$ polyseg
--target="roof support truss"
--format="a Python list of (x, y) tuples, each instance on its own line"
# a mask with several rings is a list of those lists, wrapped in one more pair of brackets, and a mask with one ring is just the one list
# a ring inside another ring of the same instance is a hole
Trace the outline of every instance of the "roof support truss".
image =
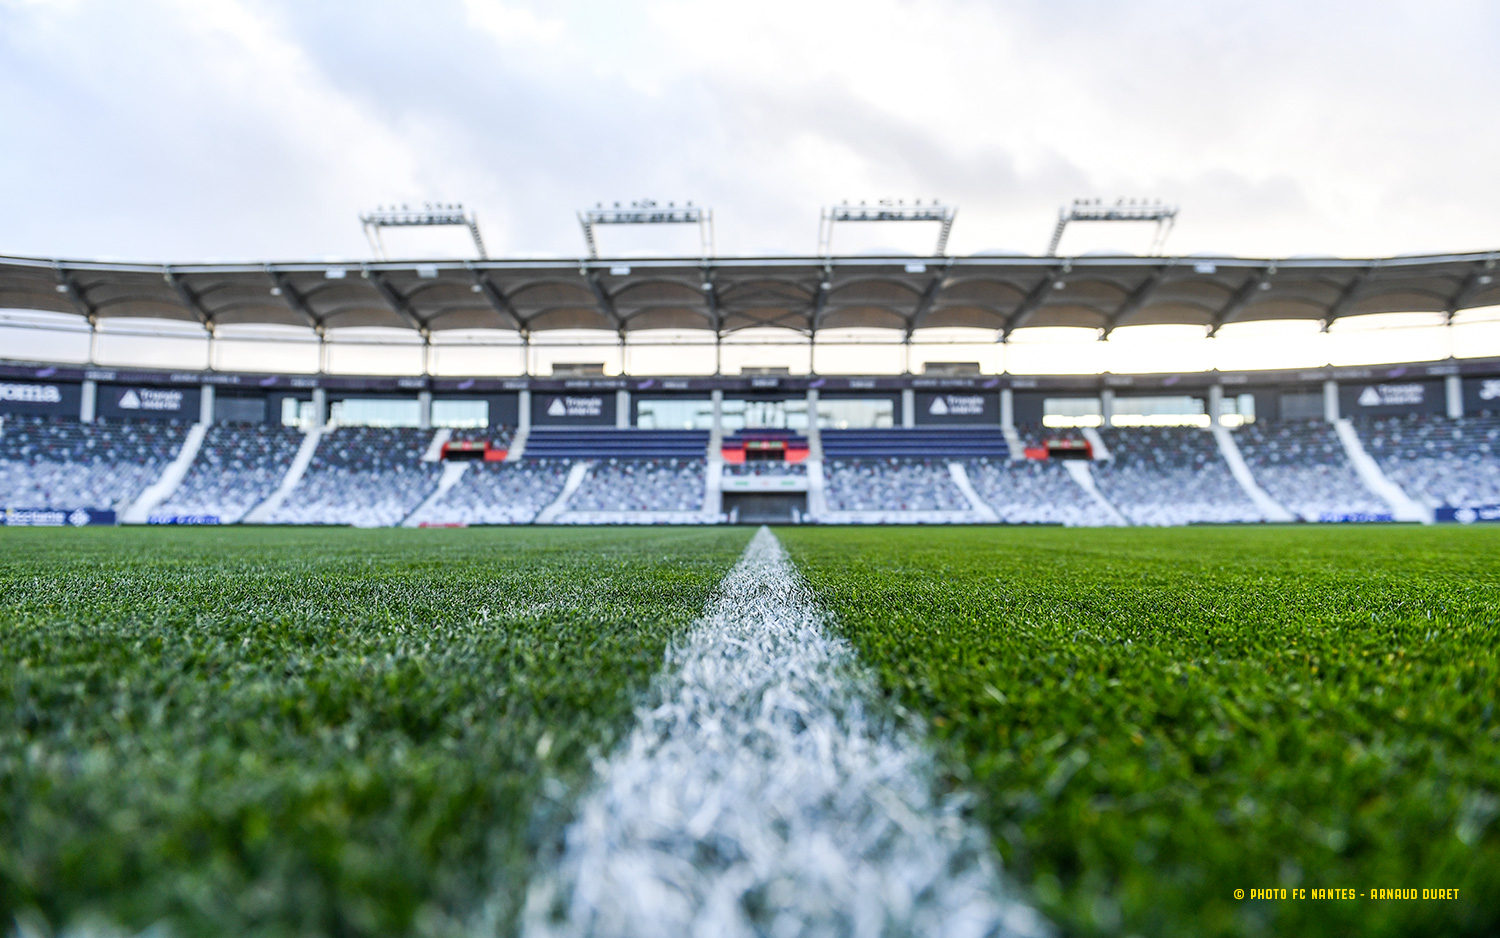
[(1011, 332), (1026, 325), (1044, 303), (1049, 294), (1062, 282), (1060, 277), (1068, 272), (1069, 266), (1065, 265), (1059, 270), (1049, 271), (1028, 293), (1012, 314), (1003, 331), (1003, 336), (1008, 338)]
[(1493, 282), (1496, 263), (1496, 254), (1492, 253), (1485, 261), (1470, 272), (1445, 305), (1444, 311), (1447, 319), (1450, 323), (1457, 312), (1468, 305), (1479, 291)]
[(500, 317), (510, 319), (515, 323), (518, 330), (528, 331), (528, 322), (518, 313), (509, 299), (484, 273), (472, 265), (468, 266), (475, 283), (482, 295), (484, 295), (492, 308)]
[(272, 294), (279, 296), (295, 312), (304, 319), (309, 328), (322, 334), (323, 324), (321, 319), (313, 312), (300, 292), (291, 285), (285, 274), (267, 265), (266, 272), (273, 285)]
[(914, 329), (924, 325), (937, 298), (943, 288), (947, 283), (948, 273), (952, 265), (951, 257), (930, 281), (920, 296), (909, 322), (907, 330), (909, 336)]
[(80, 314), (86, 318), (92, 326), (97, 323), (97, 308), (88, 300), (83, 289), (74, 275), (59, 263), (55, 267), (59, 283), (63, 290)]
[(164, 277), (186, 307), (195, 315), (206, 330), (212, 333), (214, 329), (214, 323), (212, 315), (204, 308), (198, 295), (169, 266), (164, 269)]
[(1133, 289), (1110, 316), (1104, 331), (1106, 338), (1131, 315), (1141, 308), (1166, 275), (1167, 267), (1163, 266), (1158, 268), (1148, 277)]
[(372, 270), (366, 265), (365, 273), (387, 304), (410, 326), (425, 336), (427, 332), (427, 326), (413, 308), (405, 296), (391, 284), (381, 272)]
[(1215, 336), (1221, 327), (1232, 321), (1234, 317), (1252, 302), (1259, 292), (1269, 289), (1271, 280), (1276, 270), (1274, 266), (1268, 266), (1260, 274), (1248, 276), (1220, 310), (1213, 317), (1208, 335)]
[(611, 296), (600, 280), (597, 272), (587, 267), (580, 267), (580, 272), (587, 281), (597, 301), (600, 311), (610, 322), (615, 330), (623, 334), (625, 324), (617, 312)]

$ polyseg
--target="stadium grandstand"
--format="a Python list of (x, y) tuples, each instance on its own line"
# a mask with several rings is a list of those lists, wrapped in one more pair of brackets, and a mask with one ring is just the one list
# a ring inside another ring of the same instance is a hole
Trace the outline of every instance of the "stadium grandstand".
[[(0, 326), (20, 329), (30, 314), (90, 335), (89, 362), (10, 360), (0, 365), (0, 497), (9, 523), (237, 523), (395, 526), (551, 523), (991, 523), (1152, 526), (1209, 523), (1472, 520), (1500, 515), (1500, 359), (1470, 358), (1277, 370), (1030, 374), (973, 363), (931, 363), (914, 373), (914, 338), (929, 329), (981, 330), (996, 347), (1043, 327), (1087, 327), (1102, 335), (1141, 324), (1197, 326), (1209, 335), (1236, 323), (1282, 320), (1334, 321), (1380, 313), (1455, 313), (1500, 304), (1494, 253), (1357, 260), (1106, 256), (851, 257), (144, 265), (13, 257), (0, 259), (0, 306), (14, 311)], [(235, 326), (295, 327), (317, 338), (318, 371), (276, 373), (98, 363), (94, 342), (115, 323), (175, 321), (202, 330), (210, 365)], [(383, 377), (330, 371), (336, 333), (396, 329), (394, 345), (421, 347), (421, 373)], [(845, 329), (894, 334), (905, 366), (873, 374), (816, 373), (820, 338)], [(661, 333), (715, 360), (713, 373), (635, 374), (625, 368), (627, 341)], [(512, 355), (513, 374), (450, 374), (432, 367), (444, 335), (478, 331)], [(740, 338), (773, 329), (797, 337), (808, 367), (744, 364), (725, 374), (724, 355)], [(597, 352), (599, 333), (617, 338), (614, 364), (565, 364)]]

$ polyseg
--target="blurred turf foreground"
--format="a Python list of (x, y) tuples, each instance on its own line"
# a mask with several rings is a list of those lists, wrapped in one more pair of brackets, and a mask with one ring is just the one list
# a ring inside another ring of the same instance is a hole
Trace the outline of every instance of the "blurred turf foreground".
[(539, 842), (556, 836), (590, 768), (590, 755), (606, 753), (631, 726), (631, 705), (661, 665), (666, 640), (690, 624), (749, 539), (748, 530), (486, 530), (148, 529), (0, 530), (0, 935), (19, 920), (34, 930), (83, 927), (93, 919), (133, 930), (160, 923), (179, 936), (383, 936), (456, 934), (477, 920), (507, 932)]
[[(927, 720), (954, 782), (972, 791), (1010, 871), (1067, 933), (1082, 935), (1205, 936), (1498, 935), (1500, 927), (1500, 528), (1327, 526), (1105, 530), (963, 528), (783, 529), (777, 532), (866, 664), (876, 669), (888, 694)], [(1252, 900), (1249, 889), (1268, 888), (1460, 888), (1459, 900)]]

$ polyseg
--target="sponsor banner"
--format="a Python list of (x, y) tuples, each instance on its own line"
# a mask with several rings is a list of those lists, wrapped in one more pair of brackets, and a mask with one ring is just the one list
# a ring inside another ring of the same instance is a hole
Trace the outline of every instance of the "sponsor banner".
[(1394, 516), (1390, 513), (1351, 512), (1347, 513), (1325, 512), (1318, 516), (1318, 521), (1322, 523), (1355, 523), (1388, 522), (1394, 521)]
[(1500, 412), (1500, 378), (1467, 378), (1462, 381), (1465, 414), (1473, 414), (1483, 411)]
[(616, 396), (614, 392), (596, 393), (544, 392), (532, 394), (532, 424), (545, 425), (612, 426), (615, 422)]
[(148, 524), (157, 525), (217, 525), (221, 523), (221, 518), (217, 515), (186, 515), (164, 514), (153, 514), (148, 517)]
[(101, 385), (98, 390), (97, 412), (101, 416), (111, 418), (197, 420), (200, 415), (200, 390), (193, 388), (165, 388), (113, 385)]
[(1482, 506), (1468, 506), (1457, 508), (1444, 506), (1436, 509), (1434, 515), (1435, 521), (1454, 522), (1465, 524), (1470, 524), (1478, 522), (1491, 522), (1500, 521), (1500, 505), (1486, 505)]
[(1340, 385), (1340, 406), (1343, 417), (1364, 414), (1437, 413), (1445, 411), (1444, 389), (1440, 379), (1378, 383), (1357, 382)]
[(946, 424), (972, 424), (999, 425), (998, 396), (995, 392), (978, 391), (934, 392), (918, 391), (916, 395), (916, 408), (915, 417), (917, 425)]
[(73, 384), (0, 381), (0, 413), (24, 413), (77, 416), (80, 408), (81, 394), (79, 385)]
[(6, 508), (0, 518), (0, 523), (7, 526), (52, 527), (103, 525), (114, 525), (116, 521), (116, 513), (112, 510), (84, 508), (67, 509), (45, 508)]

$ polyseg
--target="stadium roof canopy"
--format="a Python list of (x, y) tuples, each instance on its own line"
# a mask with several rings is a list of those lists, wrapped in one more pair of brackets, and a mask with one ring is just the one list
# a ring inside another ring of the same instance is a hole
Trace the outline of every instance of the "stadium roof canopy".
[(1445, 312), (1500, 304), (1496, 253), (1391, 257), (1380, 259), (1091, 256), (1069, 258), (1013, 256), (441, 261), (349, 263), (129, 264), (0, 256), (0, 307), (77, 313), (91, 319), (146, 318), (190, 321), (205, 325), (284, 324), (317, 328), (396, 327), (423, 332), (475, 328), (532, 332), (584, 328), (621, 332), (658, 328), (733, 331), (766, 325), (808, 332), (839, 327), (977, 327), (1004, 331), (1039, 326), (1115, 327), (1149, 324), (1221, 325), (1252, 320), (1332, 320), (1351, 315), (1388, 312)]

